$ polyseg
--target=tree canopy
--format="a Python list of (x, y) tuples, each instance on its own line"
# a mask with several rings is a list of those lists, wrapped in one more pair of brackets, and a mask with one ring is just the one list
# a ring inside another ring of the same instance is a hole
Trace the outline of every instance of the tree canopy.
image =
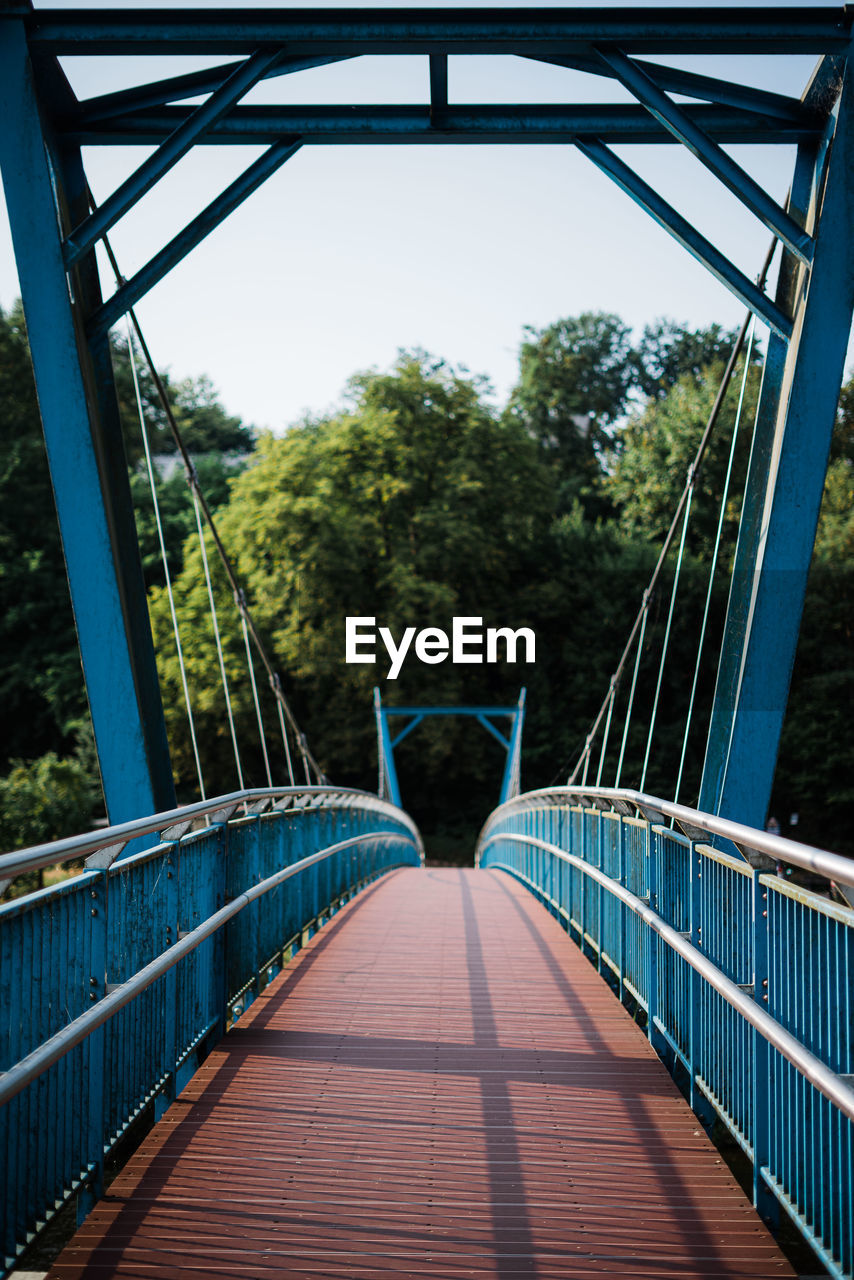
[[(503, 410), (493, 408), (486, 384), (421, 351), (403, 352), (391, 369), (354, 375), (340, 410), (259, 439), (223, 407), (206, 377), (168, 385), (227, 548), (245, 585), (255, 618), (317, 757), (335, 782), (376, 786), (372, 685), (390, 702), (515, 704), (520, 684), (529, 688), (522, 780), (527, 787), (564, 780), (608, 685), (713, 403), (734, 336), (716, 325), (695, 331), (666, 320), (648, 326), (637, 341), (618, 316), (587, 312), (523, 334), (517, 385)], [(67, 797), (74, 789), (59, 766), (74, 760), (85, 702), (20, 310), (0, 317), (0, 689), (12, 713), (5, 765), (8, 809), (46, 779)], [(843, 389), (773, 804), (778, 813), (800, 812), (799, 836), (846, 849), (852, 750), (844, 713), (854, 690), (851, 548), (854, 541), (854, 382)], [(235, 771), (193, 509), (151, 382), (143, 377), (143, 398), (158, 460), (160, 502), (207, 791), (234, 789)], [(396, 752), (404, 799), (437, 847), (469, 852), (475, 830), (496, 800), (503, 764), (502, 749), (471, 720), (424, 722)], [(675, 779), (717, 519), (740, 390), (737, 371), (699, 475), (647, 783), (652, 792), (669, 793)], [(344, 664), (346, 616), (373, 616), (398, 638), (406, 626), (450, 628), (453, 616), (481, 617), (483, 626), (531, 627), (537, 635), (537, 663), (489, 666), (407, 663), (393, 682), (382, 665)], [(114, 350), (137, 520), (179, 795), (194, 795), (194, 771), (126, 348)], [(709, 630), (681, 799), (696, 797), (750, 436), (759, 385), (757, 353), (747, 378)], [(214, 586), (246, 782), (265, 781), (240, 627), (230, 587), (211, 553)], [(669, 568), (652, 603), (622, 781), (638, 781), (670, 592)], [(619, 692), (602, 778), (612, 781), (620, 748), (627, 684)], [(275, 710), (259, 668), (266, 729), (278, 778), (284, 775)]]

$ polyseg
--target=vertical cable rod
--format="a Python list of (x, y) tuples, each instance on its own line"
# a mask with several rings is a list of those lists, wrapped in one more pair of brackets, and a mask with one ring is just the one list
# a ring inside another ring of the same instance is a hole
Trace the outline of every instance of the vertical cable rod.
[[(196, 489), (204, 520), (207, 524), (230, 585), (235, 593), (241, 590), (233, 564), (224, 547), (215, 522), (204, 495), (194, 478), (194, 467), (179, 428), (162, 379), (155, 365), (134, 309), (129, 307), (127, 314), (136, 334), (139, 345), (185, 469), (189, 484)], [(305, 737), (295, 719), (279, 682), (275, 683), (275, 672), (256, 628), (249, 607), (244, 605), (246, 622), (257, 652), (265, 668), (283, 713), (299, 744), (306, 771), (306, 781), (311, 784), (311, 769), (320, 785), (325, 784), (328, 780), (310, 751)], [(107, 234), (102, 237), (103, 245), (118, 285), (126, 284)], [(93, 211), (98, 208), (90, 188), (88, 195), (90, 207)]]
[(242, 767), (225, 664), (217, 613), (213, 591), (199, 503), (195, 487), (191, 485), (191, 490), (202, 558), (210, 611), (218, 658), (230, 733), (240, 790), (245, 790)]
[(719, 554), (726, 508), (745, 397), (755, 334), (755, 323), (749, 335), (744, 368), (721, 498), (720, 507), (706, 593), (696, 657), (674, 797), (674, 803), (678, 802), (683, 775), (705, 640), (709, 616), (715, 575)]
[(603, 733), (603, 737), (595, 785), (599, 787), (601, 782), (614, 705), (615, 700), (616, 684), (612, 678), (607, 716)]
[(696, 470), (692, 467), (690, 475), (687, 499), (685, 504), (683, 521), (665, 632), (663, 640), (655, 693), (649, 727), (645, 754), (639, 788), (642, 793), (644, 788), (654, 732), (661, 689), (668, 651), (673, 617), (683, 561), (686, 537), (696, 476)]
[(648, 618), (650, 598), (650, 594), (648, 590), (644, 595), (642, 610), (642, 621), (638, 638), (637, 648), (624, 724), (620, 750), (614, 786), (619, 787), (633, 708), (640, 662), (642, 654), (646, 627)]
[(190, 732), (192, 747), (202, 800), (207, 799), (200, 760), (194, 718), (189, 691), (183, 652), (166, 549), (154, 471), (136, 364), (136, 355), (131, 326), (127, 321), (128, 346), (134, 390), (154, 511), (166, 587), (168, 597), (182, 685)]
[(247, 623), (245, 613), (245, 605), (241, 594), (235, 598), (240, 615), (254, 705), (256, 714), (268, 786), (273, 787), (271, 771), (265, 733), (259, 699)]

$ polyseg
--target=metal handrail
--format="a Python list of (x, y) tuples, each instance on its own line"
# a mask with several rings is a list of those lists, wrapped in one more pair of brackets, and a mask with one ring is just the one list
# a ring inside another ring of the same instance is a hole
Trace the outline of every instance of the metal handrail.
[(662, 818), (672, 818), (693, 839), (699, 831), (723, 837), (741, 849), (747, 849), (818, 874), (848, 886), (854, 886), (854, 860), (736, 822), (629, 789), (564, 786), (527, 792), (506, 802), (493, 811), (478, 837), (478, 847), (485, 840), (494, 824), (514, 810), (523, 810), (550, 801), (559, 804), (574, 803), (617, 810), (623, 805), (633, 806), (643, 817), (651, 812)]
[(186, 830), (194, 820), (219, 815), (225, 820), (240, 806), (292, 797), (295, 802), (302, 797), (316, 798), (333, 797), (358, 801), (367, 809), (394, 818), (407, 826), (413, 835), (418, 849), (422, 853), (420, 837), (412, 819), (402, 810), (372, 793), (328, 785), (281, 787), (251, 788), (183, 806), (157, 814), (90, 832), (0, 855), (0, 880), (7, 880), (26, 872), (92, 855), (104, 850), (111, 851), (111, 862), (131, 840), (154, 832), (162, 833), (181, 826)]
[[(479, 844), (480, 849), (500, 841), (509, 841), (533, 846), (548, 851), (561, 860), (576, 867), (628, 906), (720, 994), (729, 1005), (734, 1008), (816, 1088), (850, 1119), (854, 1121), (854, 1088), (818, 1058), (728, 977), (681, 934), (670, 926), (644, 902), (604, 872), (558, 846), (533, 836), (502, 832), (489, 836)], [(506, 869), (513, 872), (509, 864)]]
[(419, 852), (420, 841), (414, 835), (406, 836), (398, 831), (390, 830), (363, 834), (343, 840), (305, 857), (268, 877), (237, 896), (128, 979), (104, 996), (99, 1002), (48, 1039), (4, 1073), (0, 1073), (0, 1106), (5, 1104), (111, 1017), (252, 902), (308, 867), (350, 847), (369, 842), (391, 839), (410, 839)]

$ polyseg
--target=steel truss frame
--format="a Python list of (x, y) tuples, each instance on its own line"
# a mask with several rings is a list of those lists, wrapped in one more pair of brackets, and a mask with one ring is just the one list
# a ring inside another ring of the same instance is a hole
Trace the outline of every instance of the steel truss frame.
[[(374, 689), (374, 707), (377, 731), (379, 775), (378, 792), (381, 798), (388, 797), (394, 805), (402, 807), (401, 796), (394, 757), (394, 748), (427, 717), (466, 716), (475, 718), (500, 744), (507, 753), (499, 800), (499, 805), (519, 794), (521, 745), (525, 713), (526, 689), (522, 687), (517, 704), (509, 707), (490, 705), (440, 705), (396, 706), (383, 704), (380, 688)], [(405, 717), (409, 722), (392, 739), (389, 722), (391, 717)], [(511, 721), (507, 738), (492, 721), (505, 718)]]
[[(854, 165), (848, 61), (853, 15), (844, 8), (357, 10), (34, 10), (28, 0), (8, 0), (0, 20), (0, 157), (48, 452), (110, 819), (113, 823), (171, 807), (174, 794), (108, 348), (108, 329), (303, 145), (550, 143), (576, 146), (769, 326), (769, 347), (706, 758), (700, 808), (762, 826), (772, 782), (854, 303)], [(103, 297), (94, 250), (101, 237), (195, 145), (266, 145), (263, 154), (111, 296)], [(760, 289), (611, 149), (630, 142), (685, 146), (781, 242), (782, 263), (775, 297)], [(430, 94), (422, 106), (254, 106), (241, 100), (259, 82), (366, 55), (402, 55), (428, 58)], [(458, 105), (448, 99), (448, 58), (508, 54), (617, 81), (635, 100), (629, 105)], [(59, 60), (73, 56), (213, 54), (233, 62), (78, 101)], [(655, 57), (695, 54), (817, 54), (820, 63), (805, 94), (788, 96), (661, 64)], [(157, 148), (97, 211), (91, 207), (80, 148), (132, 144)], [(741, 142), (798, 146), (790, 198), (784, 208), (731, 158), (726, 146)]]

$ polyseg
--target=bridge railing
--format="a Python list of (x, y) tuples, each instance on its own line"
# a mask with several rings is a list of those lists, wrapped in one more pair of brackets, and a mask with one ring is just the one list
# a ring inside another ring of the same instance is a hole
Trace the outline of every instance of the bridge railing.
[[(228, 1025), (315, 930), (358, 890), (392, 867), (424, 860), (419, 834), (406, 813), (366, 793), (327, 787), (243, 791), (137, 822), (0, 857), (0, 876), (6, 880), (31, 869), (86, 856), (86, 870), (65, 882), (0, 905), (0, 1141), (7, 1165), (3, 1228), (5, 1268), (9, 1269), (36, 1232), (76, 1194), (81, 1218), (101, 1191), (104, 1159), (148, 1106), (160, 1115)], [(132, 853), (143, 834), (159, 843)]]
[(625, 1000), (644, 1014), (648, 1035), (705, 1121), (720, 1120), (753, 1164), (753, 1202), (771, 1219), (782, 1205), (834, 1277), (852, 1277), (854, 1262), (854, 911), (774, 873), (775, 862), (806, 869), (846, 886), (854, 886), (854, 861), (628, 790), (559, 788), (520, 796), (495, 810), (480, 835), (476, 858), (480, 866), (507, 870), (537, 895)]

